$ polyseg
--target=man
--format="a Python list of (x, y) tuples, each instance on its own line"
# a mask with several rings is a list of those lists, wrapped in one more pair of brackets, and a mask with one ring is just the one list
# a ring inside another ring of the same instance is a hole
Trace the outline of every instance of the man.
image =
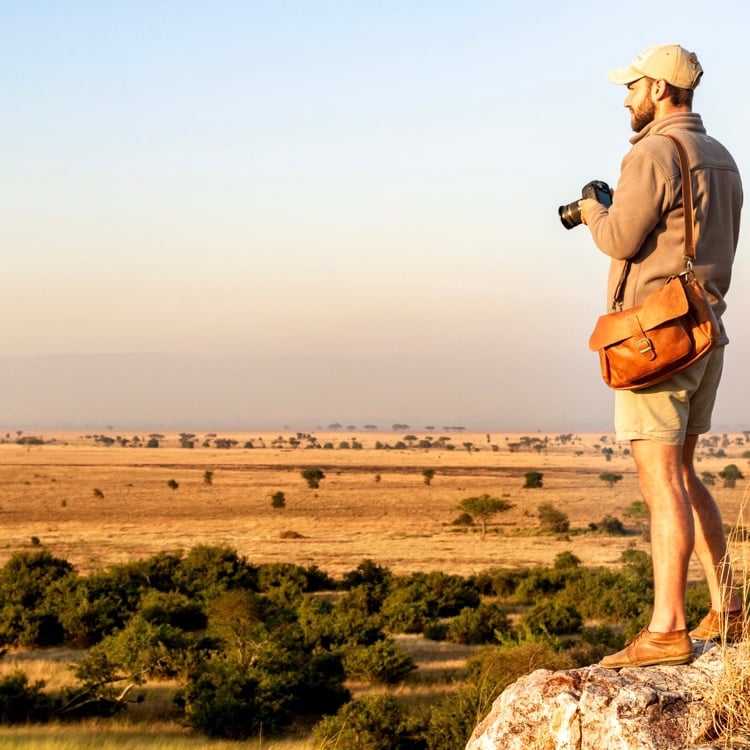
[[(610, 209), (591, 199), (580, 201), (581, 216), (598, 248), (611, 258), (608, 286), (609, 303), (627, 260), (631, 264), (625, 283), (623, 309), (640, 304), (653, 291), (684, 270), (684, 217), (678, 156), (672, 141), (658, 134), (675, 133), (684, 144), (690, 160), (695, 206), (696, 276), (703, 283), (718, 319), (724, 311), (738, 237), (742, 199), (741, 180), (734, 160), (723, 146), (707, 135), (700, 116), (692, 111), (693, 92), (703, 73), (696, 55), (675, 44), (650, 47), (625, 68), (609, 72), (610, 81), (628, 87), (624, 105), (631, 114), (632, 148), (622, 161), (620, 176)], [(651, 622), (621, 651), (602, 660), (602, 667), (615, 667), (689, 663), (693, 657), (692, 638), (708, 640), (737, 635), (742, 625), (741, 603), (734, 589), (721, 516), (713, 497), (696, 474), (693, 461), (698, 435), (708, 431), (722, 367), (726, 333), (722, 323), (720, 345), (709, 355), (664, 383), (639, 391), (617, 391), (615, 397), (615, 425), (618, 441), (630, 441), (642, 493), (650, 509), (654, 594)], [(694, 549), (703, 567), (711, 594), (711, 611), (691, 634), (686, 631), (685, 601), (688, 561)]]

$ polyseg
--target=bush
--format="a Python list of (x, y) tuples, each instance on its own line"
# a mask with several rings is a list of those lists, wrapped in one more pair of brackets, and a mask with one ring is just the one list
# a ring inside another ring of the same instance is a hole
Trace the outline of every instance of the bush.
[(549, 503), (543, 503), (538, 506), (538, 516), (542, 530), (553, 533), (566, 533), (569, 529), (569, 519), (567, 515)]
[(423, 733), (428, 750), (453, 750), (464, 747), (471, 736), (477, 721), (476, 707), (478, 702), (478, 690), (473, 688), (459, 690), (443, 699), (431, 705), (429, 710), (425, 729)]
[(325, 473), (321, 469), (314, 467), (304, 469), (300, 472), (302, 477), (307, 483), (309, 488), (314, 489), (319, 488), (320, 482), (325, 477)]
[(384, 695), (366, 695), (343, 706), (336, 715), (326, 717), (312, 730), (315, 741), (322, 750), (331, 750), (338, 748), (349, 750), (422, 750), (426, 747), (420, 737), (420, 729), (409, 717), (406, 707), (390, 694)]
[(525, 479), (524, 488), (543, 488), (543, 474), (537, 471), (531, 471), (524, 474)]
[(271, 506), (277, 509), (285, 507), (286, 503), (285, 493), (282, 491), (277, 491), (271, 494)]
[(192, 726), (209, 736), (239, 740), (249, 738), (262, 730), (264, 734), (274, 734), (289, 724), (297, 714), (318, 715), (335, 712), (350, 696), (343, 685), (344, 675), (340, 659), (328, 652), (303, 647), (301, 640), (285, 637), (278, 640), (268, 637), (255, 641), (253, 663), (242, 662), (218, 653), (203, 661), (190, 674), (187, 685), (178, 695), (178, 702)]
[(454, 643), (477, 645), (497, 641), (497, 634), (508, 634), (512, 629), (508, 616), (498, 605), (482, 603), (476, 608), (464, 608), (448, 625), (446, 639)]
[(581, 628), (583, 621), (580, 613), (573, 606), (567, 606), (555, 601), (540, 601), (521, 618), (521, 624), (526, 627), (532, 635), (558, 635), (578, 632)]
[(421, 632), (427, 622), (437, 618), (454, 616), (467, 607), (474, 608), (480, 604), (480, 596), (475, 583), (457, 575), (450, 575), (436, 571), (429, 573), (415, 573), (410, 576), (397, 579), (393, 583), (391, 591), (383, 603), (381, 611), (388, 628), (394, 632)]
[(360, 679), (373, 683), (389, 685), (401, 682), (408, 674), (418, 668), (411, 656), (403, 652), (396, 643), (389, 639), (385, 639), (368, 646), (351, 646), (343, 649), (343, 662), (345, 671), (350, 678)]
[(607, 515), (599, 522), (598, 527), (603, 533), (614, 536), (621, 536), (627, 533), (623, 524), (618, 518), (610, 515)]
[(12, 724), (47, 721), (52, 716), (52, 701), (43, 691), (44, 681), (39, 681), (29, 686), (27, 675), (19, 670), (0, 678), (0, 724)]

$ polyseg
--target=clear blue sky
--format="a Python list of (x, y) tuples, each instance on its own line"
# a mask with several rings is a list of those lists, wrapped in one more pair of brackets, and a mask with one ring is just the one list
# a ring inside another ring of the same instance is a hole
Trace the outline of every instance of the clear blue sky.
[[(599, 382), (596, 360), (585, 345), (595, 318), (603, 309), (607, 260), (595, 250), (585, 227), (566, 232), (557, 221), (557, 206), (578, 197), (581, 185), (595, 177), (614, 183), (631, 134), (622, 89), (607, 82), (606, 70), (625, 65), (647, 45), (677, 42), (697, 52), (706, 72), (694, 103), (711, 133), (730, 147), (744, 173), (750, 174), (747, 34), (750, 6), (743, 2), (559, 2), (192, 2), (30, 2), (0, 2), (3, 35), (0, 220), (3, 266), (0, 375), (29, 357), (144, 354), (197, 358), (258, 357), (270, 365), (294, 355), (316, 374), (293, 393), (281, 381), (274, 399), (247, 403), (244, 421), (319, 417), (303, 405), (318, 402), (321, 421), (426, 420), (498, 426), (609, 422), (610, 396)], [(747, 231), (743, 231), (727, 323), (733, 343), (717, 421), (748, 427), (746, 384), (750, 365), (750, 293)], [(190, 411), (160, 414), (158, 405), (177, 384), (162, 383), (156, 371), (149, 399), (133, 391), (130, 413), (165, 421)], [(0, 420), (45, 422), (38, 399), (19, 393), (0, 407)], [(85, 389), (74, 397), (87, 420), (108, 419), (106, 395), (89, 405)], [(218, 421), (236, 409), (236, 392), (222, 398), (204, 393)], [(535, 351), (549, 343), (557, 364), (546, 368)], [(59, 417), (53, 401), (44, 401), (51, 422)], [(49, 382), (55, 382), (54, 358), (46, 364)], [(183, 383), (195, 396), (205, 383)]]

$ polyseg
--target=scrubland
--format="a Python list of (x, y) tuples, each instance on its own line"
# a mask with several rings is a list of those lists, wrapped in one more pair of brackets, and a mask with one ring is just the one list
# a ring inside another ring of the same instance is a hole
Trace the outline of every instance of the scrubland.
[[(489, 569), (552, 565), (560, 552), (573, 552), (584, 566), (618, 567), (625, 549), (649, 550), (631, 506), (640, 499), (632, 457), (607, 434), (366, 433), (342, 430), (304, 435), (293, 433), (200, 434), (185, 448), (185, 434), (140, 435), (49, 433), (21, 443), (10, 433), (0, 445), (0, 518), (5, 536), (0, 547), (0, 566), (17, 553), (42, 547), (72, 563), (81, 574), (166, 552), (186, 552), (197, 545), (225, 545), (255, 564), (282, 563), (316, 566), (336, 579), (368, 559), (398, 575), (434, 571), (467, 576)], [(127, 719), (104, 727), (95, 721), (71, 727), (53, 726), (37, 730), (1, 729), (0, 747), (65, 749), (70, 748), (235, 748), (241, 744), (202, 740), (169, 719), (170, 685), (148, 686), (148, 700), (129, 711)], [(472, 648), (400, 635), (399, 643), (420, 667), (400, 692), (405, 701), (428, 703), (450, 688)], [(729, 463), (747, 472), (748, 438), (742, 433), (707, 436), (700, 444), (697, 467), (715, 480), (712, 490), (729, 525), (737, 521), (743, 504), (743, 482), (727, 488), (718, 476)], [(53, 689), (71, 680), (68, 665), (79, 657), (69, 649), (36, 653), (10, 653), (0, 664), (0, 675), (18, 666)], [(483, 540), (475, 527), (457, 524), (461, 500), (486, 494), (512, 503), (511, 509), (491, 517)], [(545, 502), (562, 511), (570, 521), (567, 532), (551, 533), (541, 527), (537, 509)], [(258, 747), (303, 750), (313, 747), (309, 738), (260, 741)], [(626, 526), (622, 535), (602, 534), (601, 520), (617, 518)], [(310, 487), (300, 472), (317, 467), (325, 474), (317, 488)], [(541, 473), (541, 487), (524, 487), (529, 472)], [(283, 507), (275, 507), (271, 497), (283, 493)], [(743, 548), (746, 534), (738, 534), (734, 545)], [(604, 474), (619, 475), (617, 482), (605, 482)], [(701, 577), (694, 561), (690, 577)], [(159, 447), (145, 447), (150, 438)]]

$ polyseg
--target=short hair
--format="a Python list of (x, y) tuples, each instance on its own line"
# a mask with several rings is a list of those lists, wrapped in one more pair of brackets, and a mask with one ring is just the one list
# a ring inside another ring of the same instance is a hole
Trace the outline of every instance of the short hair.
[[(694, 89), (679, 88), (666, 81), (665, 81), (667, 88), (667, 94), (671, 102), (675, 106), (687, 106), (692, 109)], [(650, 85), (657, 80), (644, 75)]]
[(678, 106), (687, 106), (692, 108), (694, 89), (681, 88), (674, 86), (667, 82), (667, 90), (673, 105)]

